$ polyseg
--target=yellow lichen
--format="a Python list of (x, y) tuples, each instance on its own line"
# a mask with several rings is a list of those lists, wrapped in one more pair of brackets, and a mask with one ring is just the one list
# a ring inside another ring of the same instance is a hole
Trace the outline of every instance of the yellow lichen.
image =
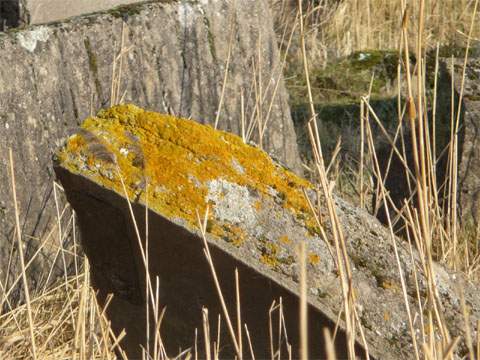
[[(98, 183), (119, 193), (124, 194), (121, 178), (124, 182), (129, 197), (143, 203), (147, 202), (146, 196), (148, 192), (148, 203), (151, 208), (167, 217), (184, 219), (188, 225), (197, 227), (196, 211), (203, 215), (206, 209), (206, 199), (208, 192), (208, 182), (220, 178), (253, 190), (267, 198), (272, 188), (282, 195), (282, 205), (295, 214), (308, 213), (308, 204), (304, 197), (303, 189), (311, 187), (311, 184), (272, 162), (268, 155), (260, 149), (244, 144), (238, 136), (217, 130), (193, 121), (143, 110), (133, 105), (119, 105), (99, 112), (97, 116), (86, 119), (82, 125), (83, 130), (69, 139), (64, 148), (57, 154), (61, 164), (72, 172), (85, 175)], [(103, 161), (90, 144), (93, 135), (104, 152), (109, 152), (115, 162)], [(232, 164), (233, 160), (245, 170), (239, 173)], [(225, 230), (214, 228), (220, 237)], [(257, 210), (261, 205), (260, 201), (256, 206)], [(238, 244), (243, 241), (239, 235)]]
[(222, 225), (212, 221), (210, 228), (207, 229), (208, 232), (220, 238), (221, 238), (237, 247), (239, 247), (243, 244), (246, 239), (246, 235), (244, 230), (240, 226), (228, 224), (224, 224)]
[(282, 235), (279, 239), (280, 242), (284, 244), (291, 244), (292, 241), (291, 240), (287, 235)]
[(277, 245), (273, 243), (269, 242), (267, 242), (262, 250), (262, 254), (260, 258), (260, 261), (265, 264), (271, 267), (276, 267), (279, 265), (279, 261), (278, 256), (279, 250)]
[(261, 210), (262, 206), (262, 202), (259, 200), (257, 200), (256, 202), (255, 200), (254, 207), (257, 211)]
[(270, 267), (274, 268), (278, 266), (278, 260), (274, 257), (270, 255), (266, 254), (262, 254), (264, 255), (261, 255), (260, 260), (262, 263)]
[(314, 253), (310, 253), (308, 256), (308, 260), (311, 265), (317, 265), (320, 261), (320, 256)]
[(380, 285), (383, 289), (388, 290), (390, 290), (395, 292), (399, 292), (401, 289), (400, 285), (395, 281), (391, 279), (383, 279)]

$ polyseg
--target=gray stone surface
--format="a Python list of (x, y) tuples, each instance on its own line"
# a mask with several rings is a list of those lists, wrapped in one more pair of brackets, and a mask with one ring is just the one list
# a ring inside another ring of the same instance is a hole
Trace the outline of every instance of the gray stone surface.
[(28, 15), (30, 24), (40, 24), (62, 20), (72, 17), (111, 9), (118, 6), (141, 2), (146, 0), (24, 0), (24, 10)]
[[(480, 220), (480, 59), (479, 48), (473, 48), (470, 53), (470, 57), (467, 62), (464, 91), (460, 110), (458, 140), (458, 179), (457, 208), (458, 218), (464, 228), (469, 227), (469, 230), (477, 231)], [(451, 121), (453, 112), (455, 122), (459, 106), (464, 60), (460, 53), (453, 59), (454, 71), (454, 79), (452, 79), (452, 58), (441, 58), (438, 77), (436, 120), (436, 134), (437, 156), (441, 156), (437, 161), (437, 186), (443, 188), (448, 175), (448, 147), (451, 140)], [(389, 173), (385, 176), (392, 151), (391, 145), (384, 140), (377, 143), (377, 154), (385, 185), (395, 206), (400, 210), (404, 205), (405, 200), (411, 196), (404, 167), (399, 157), (393, 153)], [(412, 174), (415, 173), (409, 125), (404, 125), (406, 157)], [(379, 205), (378, 217), (383, 223), (387, 223), (384, 204)], [(429, 77), (428, 82), (433, 87), (434, 65), (430, 64), (428, 72)], [(454, 83), (454, 107), (452, 113), (452, 80)], [(399, 219), (397, 229), (403, 228), (404, 222)], [(428, 108), (429, 122), (432, 118), (432, 109)], [(398, 149), (402, 149), (400, 137), (396, 144)], [(416, 204), (416, 196), (412, 203)], [(373, 201), (374, 205), (376, 201), (375, 195)], [(433, 89), (429, 89), (432, 96)], [(442, 202), (442, 195), (438, 198)]]
[[(462, 223), (466, 225), (472, 221), (477, 228), (480, 221), (480, 56), (469, 60), (467, 65), (464, 92), (464, 96), (462, 106), (462, 119), (460, 137), (460, 147), (459, 152), (460, 156), (459, 177), (459, 196), (460, 214)], [(456, 62), (456, 76), (457, 92), (460, 92), (460, 82), (463, 66), (463, 60), (459, 59)]]
[[(125, 100), (156, 111), (169, 112), (211, 123), (215, 119), (221, 92), (228, 49), (229, 30), (232, 18), (235, 28), (231, 60), (219, 127), (237, 133), (241, 130), (241, 91), (244, 95), (245, 113), (249, 120), (254, 108), (253, 82), (259, 78), (253, 69), (261, 69), (263, 99), (262, 116), (266, 117), (275, 85), (279, 82), (264, 140), (264, 147), (293, 169), (298, 166), (298, 154), (295, 135), (281, 73), (278, 64), (278, 52), (268, 8), (264, 1), (234, 0), (228, 1), (177, 2), (173, 1), (151, 3), (118, 11), (76, 18), (66, 22), (0, 33), (0, 185), (0, 272), (3, 279), (13, 235), (13, 208), (7, 168), (9, 147), (14, 153), (23, 232), (28, 242), (31, 236), (41, 238), (55, 219), (52, 210), (52, 182), (51, 155), (62, 139), (85, 117), (110, 104), (113, 60), (118, 53), (121, 42), (123, 25), (125, 30), (124, 46), (129, 49), (123, 59), (119, 96)], [(32, 274), (42, 273), (32, 269)]]
[[(137, 140), (147, 150), (151, 144), (161, 144), (173, 154), (168, 166), (164, 168), (164, 155), (149, 155), (144, 151), (146, 161), (140, 169), (133, 160), (121, 161), (121, 169), (127, 188), (134, 192), (134, 212), (143, 240), (145, 231), (145, 192), (138, 190), (138, 174), (150, 179), (149, 239), (151, 264), (150, 273), (160, 279), (160, 303), (167, 306), (163, 333), (170, 350), (190, 346), (193, 328), (200, 327), (201, 305), (207, 305), (215, 313), (220, 311), (202, 249), (198, 228), (188, 218), (194, 218), (189, 204), (197, 199), (194, 209), (202, 208), (207, 200), (211, 203), (212, 215), (207, 225), (207, 239), (212, 249), (218, 274), (230, 308), (234, 307), (233, 271), (236, 266), (240, 269), (243, 316), (251, 331), (258, 357), (263, 358), (268, 354), (267, 309), (274, 299), (281, 295), (284, 300), (288, 332), (292, 344), (298, 343), (298, 243), (306, 240), (308, 255), (308, 292), (310, 308), (311, 359), (322, 355), (321, 328), (333, 324), (342, 308), (342, 293), (337, 272), (324, 240), (319, 237), (311, 222), (311, 215), (297, 196), (301, 186), (309, 192), (310, 185), (274, 164), (268, 158), (249, 147), (238, 147), (234, 139), (208, 133), (203, 139), (195, 136), (197, 129), (180, 134), (168, 129), (186, 129), (183, 125), (160, 126), (158, 132), (152, 131), (148, 122), (119, 115), (117, 121), (107, 114), (89, 124), (88, 131), (96, 137), (94, 147), (91, 140), (79, 148), (77, 140), (86, 136), (81, 133), (70, 138), (68, 147), (60, 153), (56, 172), (67, 193), (68, 199), (78, 214), (83, 243), (92, 265), (92, 279), (100, 291), (100, 300), (109, 292), (115, 293), (118, 303), (112, 303), (110, 316), (117, 331), (127, 326), (127, 348), (134, 351), (143, 340), (142, 323), (131, 323), (131, 316), (141, 320), (144, 285), (142, 263), (138, 254), (138, 246), (125, 198), (113, 172), (116, 164), (95, 157), (100, 144), (112, 154), (107, 159), (129, 159), (124, 149), (132, 149), (132, 136), (122, 137), (124, 132), (139, 134)], [(413, 350), (392, 239), (386, 229), (373, 216), (335, 197), (336, 208), (346, 241), (352, 268), (358, 315), (368, 343), (370, 354), (379, 359), (411, 359)], [(452, 337), (462, 336), (464, 328), (459, 289), (463, 289), (466, 302), (471, 310), (471, 325), (474, 330), (480, 317), (480, 296), (475, 283), (468, 282), (462, 274), (448, 272), (442, 265), (434, 263), (433, 268), (439, 305)], [(424, 302), (427, 292), (425, 278), (422, 273), (415, 249), (411, 257), (407, 243), (396, 238), (400, 262), (406, 283), (406, 295), (413, 317), (419, 316), (417, 293)], [(331, 225), (326, 214), (324, 200), (319, 200), (327, 240), (332, 241)], [(339, 334), (338, 356), (345, 359), (344, 336)], [(156, 183), (153, 170), (160, 166), (163, 170), (160, 183)], [(199, 166), (204, 180), (192, 180)], [(255, 153), (255, 161), (245, 162), (245, 154)], [(222, 146), (231, 149), (225, 158), (220, 155)], [(224, 145), (210, 147), (214, 137)], [(189, 194), (189, 203), (182, 202), (184, 192)], [(189, 167), (184, 164), (182, 154), (191, 161)], [(230, 158), (240, 160), (243, 171)], [(198, 140), (192, 145), (189, 134)], [(417, 266), (418, 289), (414, 267)], [(418, 317), (414, 327), (421, 325)], [(459, 354), (466, 350), (460, 345)]]

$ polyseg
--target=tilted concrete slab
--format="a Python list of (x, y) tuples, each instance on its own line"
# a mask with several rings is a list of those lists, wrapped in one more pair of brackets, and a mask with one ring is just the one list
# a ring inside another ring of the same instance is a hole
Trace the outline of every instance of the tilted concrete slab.
[[(273, 300), (283, 299), (289, 338), (296, 351), (298, 344), (298, 274), (297, 247), (302, 240), (307, 243), (310, 353), (312, 359), (324, 356), (323, 327), (333, 327), (342, 306), (342, 292), (335, 266), (326, 244), (331, 236), (329, 221), (324, 220), (323, 225), (329, 239), (320, 239), (320, 230), (310, 212), (304, 191), (314, 199), (313, 186), (272, 161), (262, 150), (244, 144), (238, 137), (192, 121), (145, 111), (129, 104), (104, 111), (86, 121), (57, 154), (55, 170), (78, 217), (83, 245), (90, 260), (92, 280), (98, 291), (101, 303), (109, 292), (115, 295), (108, 312), (116, 331), (127, 328), (126, 350), (136, 356), (140, 344), (144, 344), (145, 313), (144, 304), (145, 271), (122, 183), (123, 179), (145, 247), (145, 207), (148, 203), (149, 269), (152, 279), (159, 278), (161, 306), (167, 306), (162, 333), (170, 353), (192, 346), (194, 328), (201, 328), (201, 308), (206, 305), (212, 314), (222, 313), (203, 251), (196, 213), (205, 214), (208, 203), (211, 211), (207, 226), (207, 238), (229, 310), (235, 309), (234, 268), (240, 271), (242, 315), (249, 328), (257, 358), (269, 358), (268, 310)], [(347, 242), (347, 250), (351, 259), (358, 314), (372, 357), (380, 359), (399, 359), (412, 357), (412, 350), (407, 318), (392, 242), (387, 231), (374, 217), (336, 198), (337, 211)], [(474, 285), (470, 284), (459, 274), (451, 274), (435, 263), (435, 276), (445, 318), (452, 336), (461, 335), (464, 327), (457, 288), (462, 285), (471, 308), (472, 327), (480, 317), (480, 297)], [(407, 284), (407, 299), (412, 309), (416, 309), (417, 293), (409, 250), (399, 241), (399, 255)], [(337, 357), (346, 358), (345, 335), (337, 335)], [(419, 274), (419, 293), (425, 296), (425, 279)], [(226, 347), (220, 357), (228, 357), (233, 349)], [(228, 334), (223, 334), (223, 344), (228, 343)]]
[[(213, 122), (220, 104), (232, 19), (236, 27), (219, 127), (238, 134), (241, 130), (242, 91), (246, 115), (255, 113), (255, 94), (250, 91), (261, 72), (264, 103), (261, 115), (264, 120), (269, 118), (263, 141), (264, 148), (289, 166), (296, 167), (299, 163), (296, 139), (288, 104), (288, 95), (284, 87), (276, 38), (265, 1), (236, 0), (238, 1), (180, 2), (171, 1), (142, 4), (125, 9), (75, 18), (66, 22), (0, 33), (0, 184), (9, 184), (8, 169), (8, 147), (13, 148), (17, 170), (17, 183), (23, 230), (31, 248), (40, 245), (37, 240), (48, 232), (50, 224), (54, 222), (51, 157), (63, 137), (84, 118), (111, 103), (113, 64), (122, 43), (128, 50), (122, 60), (116, 63), (118, 82), (118, 99), (134, 102), (145, 108)], [(0, 273), (6, 270), (13, 237), (14, 219), (9, 186), (0, 186)], [(42, 269), (34, 265), (29, 276), (33, 278), (42, 275)], [(46, 258), (42, 265), (48, 272), (51, 258)], [(10, 268), (14, 273), (18, 267), (14, 264)]]

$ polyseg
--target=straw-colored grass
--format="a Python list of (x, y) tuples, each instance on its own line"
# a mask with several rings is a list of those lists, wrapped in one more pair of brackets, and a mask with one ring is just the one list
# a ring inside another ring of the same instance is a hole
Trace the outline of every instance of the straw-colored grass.
[[(386, 0), (309, 0), (302, 2), (307, 26), (306, 41), (309, 51), (309, 60), (314, 66), (324, 65), (333, 59), (366, 49), (398, 49), (401, 43), (399, 32), (402, 27), (404, 6), (408, 3), (408, 16), (412, 24), (418, 24), (421, 17), (423, 24), (423, 48), (427, 50), (434, 49), (438, 43), (446, 46), (459, 47), (465, 47), (468, 38), (469, 26), (472, 20), (474, 0), (426, 0), (422, 2), (423, 10), (420, 16), (420, 1)], [(295, 0), (269, 0), (276, 13), (277, 26), (281, 27), (286, 23), (291, 22), (297, 9)], [(480, 21), (474, 24), (473, 33), (473, 39), (479, 40), (480, 36)], [(407, 29), (409, 39), (414, 40), (419, 29), (413, 26)]]

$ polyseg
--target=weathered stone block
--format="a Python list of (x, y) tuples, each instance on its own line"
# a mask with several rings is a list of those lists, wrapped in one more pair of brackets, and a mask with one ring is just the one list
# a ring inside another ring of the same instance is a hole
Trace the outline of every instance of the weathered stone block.
[[(230, 64), (219, 128), (238, 133), (241, 129), (242, 100), (240, 94), (244, 93), (245, 114), (254, 114), (255, 96), (251, 90), (254, 82), (263, 79), (263, 119), (270, 115), (264, 138), (264, 148), (292, 168), (298, 166), (298, 152), (288, 104), (288, 96), (284, 88), (276, 41), (267, 6), (264, 1), (236, 1), (182, 2), (168, 1), (138, 5), (125, 11), (116, 11), (75, 18), (67, 22), (29, 28), (0, 34), (0, 184), (9, 184), (6, 155), (9, 147), (13, 148), (16, 160), (19, 199), (24, 235), (41, 238), (56, 215), (51, 212), (52, 196), (52, 181), (51, 156), (62, 138), (93, 111), (111, 105), (113, 60), (117, 57), (121, 44), (130, 49), (116, 66), (116, 79), (120, 79), (118, 96), (152, 110), (174, 113), (181, 116), (214, 121), (220, 102), (232, 20), (235, 26)], [(13, 231), (13, 208), (9, 203), (11, 196), (9, 186), (1, 186), (0, 191), (0, 271), (6, 270)], [(32, 276), (43, 273), (40, 269), (33, 269)], [(274, 88), (279, 84), (274, 97)]]
[[(331, 224), (325, 219), (323, 223), (328, 239), (322, 239), (304, 194), (313, 197), (313, 185), (273, 162), (263, 150), (244, 144), (238, 137), (192, 121), (144, 111), (132, 105), (124, 105), (100, 112), (97, 117), (88, 118), (57, 154), (55, 170), (78, 217), (83, 245), (91, 263), (92, 281), (99, 291), (99, 299), (103, 302), (108, 292), (116, 295), (108, 313), (116, 331), (127, 328), (126, 349), (133, 355), (144, 342), (145, 314), (144, 303), (145, 273), (137, 239), (126, 198), (132, 202), (134, 216), (139, 227), (141, 242), (145, 246), (145, 206), (148, 211), (149, 272), (152, 279), (159, 278), (161, 306), (166, 306), (163, 333), (168, 349), (173, 352), (191, 345), (195, 328), (201, 328), (201, 308), (206, 305), (212, 314), (221, 313), (219, 303), (203, 253), (196, 213), (205, 214), (208, 204), (211, 210), (207, 225), (207, 238), (228, 307), (234, 309), (234, 269), (239, 268), (243, 319), (251, 331), (257, 358), (269, 357), (268, 309), (273, 299), (283, 298), (289, 338), (292, 344), (298, 344), (298, 275), (297, 246), (306, 241), (308, 258), (308, 288), (311, 358), (323, 357), (322, 328), (333, 326), (342, 307), (342, 295), (337, 272), (326, 243), (331, 237)], [(397, 359), (411, 357), (411, 343), (392, 241), (386, 229), (364, 211), (353, 207), (340, 199), (335, 199), (338, 215), (344, 231), (351, 260), (358, 315), (363, 327), (371, 356), (381, 359)], [(449, 274), (441, 265), (434, 264), (437, 288), (445, 318), (452, 336), (461, 335), (464, 328), (456, 286), (463, 285), (466, 298), (472, 309), (472, 325), (480, 318), (480, 300), (478, 291), (459, 274)], [(410, 253), (399, 241), (399, 256), (407, 284), (407, 299), (412, 309), (417, 305), (417, 293)], [(339, 358), (345, 358), (345, 335), (339, 334), (336, 343)], [(425, 295), (426, 279), (419, 274), (419, 294)], [(222, 357), (232, 353), (227, 347)]]
[[(467, 225), (473, 223), (477, 229), (480, 223), (480, 135), (479, 131), (480, 127), (480, 56), (469, 59), (465, 73), (465, 81), (459, 139), (459, 172), (458, 176), (459, 186), (459, 210), (463, 225)], [(460, 94), (461, 88), (461, 78), (463, 70), (463, 59), (458, 59), (455, 64), (455, 81), (457, 94)]]
[(23, 11), (27, 14), (30, 24), (42, 24), (66, 19), (72, 17), (112, 9), (119, 6), (129, 5), (134, 3), (145, 2), (145, 0), (84, 0), (80, 1), (76, 0), (24, 0)]
[[(458, 173), (457, 196), (457, 215), (462, 227), (469, 230), (478, 231), (480, 220), (480, 73), (480, 59), (479, 48), (472, 48), (466, 66), (464, 83), (462, 80), (464, 64), (464, 58), (460, 57), (454, 58), (452, 67), (452, 58), (440, 58), (437, 85), (435, 120), (436, 138), (436, 168), (437, 188), (442, 190), (439, 196), (440, 206), (447, 198), (442, 194), (448, 195), (448, 190), (449, 164), (449, 149), (452, 142), (451, 136), (454, 132), (451, 125), (457, 121), (458, 110), (460, 109), (459, 123), (457, 137), (458, 141), (457, 158)], [(411, 191), (415, 186), (411, 176), (409, 184), (402, 160), (392, 149), (391, 145), (381, 135), (376, 148), (380, 168), (385, 186), (393, 202), (398, 209), (402, 209), (411, 196)], [(410, 127), (407, 122), (403, 130), (407, 164), (413, 177), (415, 173)], [(429, 57), (428, 83), (433, 87), (434, 79), (434, 58)], [(384, 206), (382, 202), (379, 207), (378, 216), (383, 223), (388, 224)], [(432, 132), (433, 110), (431, 105), (427, 110), (430, 131)], [(398, 136), (396, 144), (397, 149), (402, 153), (402, 140)], [(397, 229), (405, 228), (404, 222), (398, 217)], [(434, 97), (433, 89), (427, 88), (430, 97)], [(417, 201), (415, 195), (411, 203), (416, 207)], [(460, 93), (463, 93), (462, 101), (459, 107)], [(377, 200), (374, 195), (373, 200), (374, 207)], [(452, 81), (454, 88), (452, 93)]]

